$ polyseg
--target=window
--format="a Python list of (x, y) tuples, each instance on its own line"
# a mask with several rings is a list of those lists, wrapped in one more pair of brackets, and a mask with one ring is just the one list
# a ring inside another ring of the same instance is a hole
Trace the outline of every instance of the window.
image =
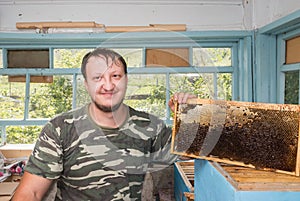
[(299, 88), (300, 84), (299, 80), (300, 62), (299, 58), (300, 38), (300, 11), (295, 11), (295, 12), (271, 23), (257, 30), (255, 40), (255, 64), (253, 72), (254, 82), (254, 101), (258, 102), (262, 102), (294, 104), (299, 104), (300, 97)]
[[(299, 72), (298, 70), (296, 71), (286, 71), (284, 74), (285, 83), (284, 84), (285, 88), (284, 93), (284, 103), (289, 104), (299, 104)], [(293, 64), (298, 65), (300, 64), (300, 36), (298, 36), (293, 38), (286, 40), (285, 65)]]
[[(168, 124), (172, 125), (172, 115), (167, 105), (167, 101), (174, 92), (182, 91), (195, 93), (199, 98), (210, 98), (228, 100), (238, 100), (245, 95), (241, 94), (238, 78), (244, 76), (239, 68), (245, 68), (245, 62), (239, 62), (239, 58), (243, 58), (244, 53), (251, 51), (251, 33), (245, 32), (235, 32), (232, 37), (228, 37), (227, 33), (222, 37), (223, 32), (203, 36), (197, 32), (187, 32), (184, 39), (159, 33), (146, 34), (145, 36), (133, 33), (131, 37), (126, 37), (119, 39), (117, 44), (113, 41), (102, 43), (101, 46), (113, 49), (121, 54), (125, 59), (128, 65), (128, 74), (129, 80), (125, 103), (137, 109), (157, 115)], [(70, 35), (61, 36), (69, 39), (64, 43), (48, 34), (45, 40), (40, 39), (39, 43), (33, 43), (31, 49), (47, 49), (49, 53), (49, 68), (26, 68), (8, 69), (6, 57), (13, 43), (13, 50), (30, 48), (26, 45), (31, 41), (35, 41), (37, 35), (33, 34), (28, 38), (18, 34), (19, 42), (4, 36), (0, 41), (5, 41), (0, 52), (3, 56), (1, 60), (2, 64), (0, 71), (0, 91), (1, 111), (0, 115), (1, 143), (34, 143), (35, 140), (44, 124), (55, 115), (60, 113), (83, 105), (90, 100), (83, 85), (84, 81), (80, 71), (81, 59), (89, 51), (97, 47), (95, 40), (102, 40), (103, 35), (92, 36), (84, 34), (79, 41), (77, 36), (72, 39)], [(51, 82), (32, 82), (31, 76), (52, 76)], [(9, 76), (23, 75), (25, 80), (21, 82), (9, 81)], [(164, 50), (163, 64), (161, 58), (153, 62), (155, 58), (160, 58)], [(156, 65), (148, 65), (149, 58), (153, 58), (151, 63)], [(175, 65), (179, 58), (182, 65)], [(247, 90), (242, 93), (253, 93)], [(81, 42), (84, 37), (86, 42)], [(115, 38), (114, 33), (110, 37)]]
[(279, 86), (283, 86), (279, 92), (280, 94), (280, 102), (287, 104), (299, 104), (300, 97), (299, 94), (299, 88), (300, 84), (299, 80), (300, 62), (299, 56), (300, 48), (300, 30), (298, 31), (289, 32), (281, 34), (278, 40), (279, 48), (284, 50), (278, 53), (280, 59), (278, 64), (279, 66), (279, 71), (281, 75), (278, 80), (279, 80)]

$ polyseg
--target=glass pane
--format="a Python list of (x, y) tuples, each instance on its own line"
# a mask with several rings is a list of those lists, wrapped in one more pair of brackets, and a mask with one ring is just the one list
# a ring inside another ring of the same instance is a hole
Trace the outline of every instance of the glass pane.
[(72, 89), (73, 91), (72, 82), (72, 76), (54, 76), (53, 83), (47, 83), (49, 84), (41, 83), (30, 83), (30, 91), (29, 114), (29, 118), (51, 118), (58, 114), (72, 109)]
[(214, 67), (221, 66), (232, 66), (231, 55), (231, 48), (193, 48), (193, 65), (196, 66), (200, 66), (204, 67), (209, 66), (216, 66)]
[(93, 49), (55, 49), (54, 52), (54, 68), (80, 68), (81, 66), (82, 59), (86, 53), (87, 53)]
[(161, 75), (155, 74), (156, 75), (151, 75), (130, 74), (128, 77), (128, 85), (126, 97), (124, 102), (135, 109), (151, 113), (165, 120), (166, 112), (166, 102), (165, 104), (166, 96), (166, 79), (165, 75)]
[(131, 49), (127, 48), (129, 49), (113, 49), (117, 52), (121, 55), (122, 55), (126, 62), (128, 67), (142, 67), (142, 57), (143, 53), (141, 48), (135, 49)]
[(38, 136), (42, 129), (42, 126), (8, 126), (6, 130), (6, 138), (7, 136), (6, 142), (10, 144), (31, 144), (35, 143)]
[(76, 98), (76, 107), (79, 107), (84, 105), (89, 102), (90, 102), (90, 98), (85, 88), (84, 83), (84, 79), (82, 75), (78, 75), (77, 77), (77, 81)]
[(284, 103), (289, 104), (298, 104), (299, 102), (299, 71), (294, 71), (290, 72), (286, 72), (285, 75), (285, 86), (284, 99)]
[(192, 93), (196, 95), (200, 98), (212, 98), (214, 97), (213, 76), (212, 74), (202, 74), (191, 73), (187, 74), (178, 74), (170, 75), (170, 86), (171, 94), (172, 94), (176, 92), (185, 92)]
[(24, 115), (24, 110), (25, 90), (25, 83), (13, 82), (8, 82), (8, 76), (1, 76), (0, 79), (0, 103), (1, 101), (0, 108), (0, 119), (23, 119)]
[(232, 100), (232, 74), (228, 73), (221, 73), (219, 74), (218, 75), (218, 80), (217, 84), (218, 96), (217, 94), (218, 99), (225, 100)]

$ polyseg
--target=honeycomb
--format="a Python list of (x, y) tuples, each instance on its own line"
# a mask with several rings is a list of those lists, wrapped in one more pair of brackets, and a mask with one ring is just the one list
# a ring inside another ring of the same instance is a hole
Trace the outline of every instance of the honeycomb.
[(263, 169), (265, 168), (290, 172), (297, 172), (300, 167), (297, 167), (299, 128), (299, 105), (293, 105), (275, 104), (259, 103), (224, 101), (217, 101), (202, 99), (198, 99), (186, 104), (180, 104), (175, 112), (175, 116), (173, 133), (173, 148), (175, 152), (181, 155), (203, 158), (209, 157), (209, 159), (222, 159), (226, 162), (240, 162), (246, 165), (250, 165), (258, 169)]

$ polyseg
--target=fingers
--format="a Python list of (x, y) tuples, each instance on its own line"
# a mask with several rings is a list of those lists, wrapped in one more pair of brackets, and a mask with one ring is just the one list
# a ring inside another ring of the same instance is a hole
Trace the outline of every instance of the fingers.
[(181, 92), (182, 93), (175, 93), (171, 98), (168, 103), (169, 106), (172, 111), (174, 111), (175, 107), (175, 102), (178, 102), (179, 104), (183, 104), (187, 103), (187, 100), (193, 98), (197, 98), (197, 96), (193, 94)]
[(180, 92), (181, 93), (175, 93), (173, 96), (174, 101), (176, 102), (176, 100), (179, 104), (183, 104), (186, 103), (188, 99), (195, 98), (197, 98), (197, 96), (193, 94)]
[(175, 108), (175, 103), (174, 96), (169, 100), (168, 105), (173, 112), (174, 112)]

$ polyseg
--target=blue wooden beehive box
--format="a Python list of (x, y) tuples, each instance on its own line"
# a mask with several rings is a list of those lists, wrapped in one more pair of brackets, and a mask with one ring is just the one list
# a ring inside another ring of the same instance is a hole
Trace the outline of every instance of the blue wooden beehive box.
[(256, 169), (232, 165), (218, 163), (200, 159), (195, 159), (195, 178), (194, 187), (195, 201), (300, 201), (300, 177), (274, 172), (265, 171)]
[(176, 201), (186, 201), (193, 200), (190, 196), (194, 197), (194, 160), (190, 160), (192, 161), (179, 161), (175, 163), (174, 168), (174, 195)]

